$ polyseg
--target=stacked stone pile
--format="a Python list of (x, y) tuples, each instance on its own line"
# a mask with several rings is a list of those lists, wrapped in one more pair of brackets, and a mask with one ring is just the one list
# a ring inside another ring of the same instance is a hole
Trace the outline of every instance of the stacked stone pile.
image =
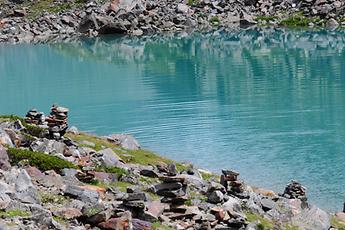
[(40, 112), (36, 109), (32, 109), (28, 111), (25, 117), (25, 122), (30, 123), (28, 124), (43, 125), (47, 125), (46, 121), (45, 120), (45, 116), (43, 112)]
[(306, 197), (306, 188), (304, 187), (297, 181), (292, 180), (286, 187), (284, 191), (283, 196), (289, 199), (305, 199)]

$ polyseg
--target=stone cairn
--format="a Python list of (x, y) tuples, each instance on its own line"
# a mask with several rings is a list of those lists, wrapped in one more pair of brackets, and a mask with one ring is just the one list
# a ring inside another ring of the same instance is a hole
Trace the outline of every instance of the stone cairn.
[(222, 174), (220, 179), (220, 183), (225, 187), (228, 193), (233, 195), (237, 197), (244, 198), (246, 197), (246, 194), (244, 194), (245, 190), (243, 181), (242, 181), (238, 179), (239, 173), (235, 171), (231, 170), (222, 170)]
[(68, 114), (69, 110), (66, 108), (58, 106), (54, 104), (55, 105), (52, 105), (50, 114), (47, 118), (43, 112), (38, 112), (38, 110), (36, 109), (31, 109), (26, 115), (25, 120), (27, 123), (36, 125), (42, 128), (47, 128), (49, 132), (48, 137), (48, 138), (55, 139), (60, 139), (66, 132), (68, 128)]
[(47, 125), (47, 122), (45, 120), (45, 116), (43, 112), (40, 112), (36, 109), (32, 109), (28, 111), (25, 117), (25, 122), (29, 124), (40, 125)]
[(304, 207), (308, 207), (306, 192), (306, 188), (304, 187), (298, 182), (294, 180), (292, 180), (286, 187), (282, 196), (289, 199), (299, 199), (301, 200)]
[(51, 138), (58, 139), (63, 136), (66, 132), (68, 128), (68, 114), (69, 110), (67, 108), (56, 106), (58, 105), (53, 105), (51, 108), (51, 112), (49, 116), (45, 119), (48, 123), (49, 134)]

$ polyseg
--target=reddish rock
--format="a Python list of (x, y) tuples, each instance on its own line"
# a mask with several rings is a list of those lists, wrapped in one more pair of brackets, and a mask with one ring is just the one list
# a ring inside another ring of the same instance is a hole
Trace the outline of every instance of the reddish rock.
[(54, 171), (52, 170), (43, 173), (38, 169), (35, 167), (27, 167), (25, 169), (32, 179), (33, 180), (45, 186), (46, 187), (54, 187), (61, 188), (64, 184), (64, 183), (61, 176)]
[(100, 172), (89, 171), (88, 173), (93, 175), (95, 178), (96, 179), (100, 181), (114, 182), (118, 181), (118, 175), (112, 173)]
[(344, 225), (345, 223), (345, 213), (343, 212), (339, 212), (335, 214), (335, 216), (338, 221), (343, 223)]
[(82, 215), (81, 211), (75, 208), (62, 208), (52, 213), (56, 216), (61, 217), (64, 219), (70, 220), (71, 219), (77, 218), (81, 216), (82, 216)]
[(83, 167), (87, 166), (91, 166), (92, 164), (92, 162), (90, 156), (86, 156), (84, 157), (80, 157), (77, 162), (77, 165)]
[(227, 213), (225, 210), (219, 207), (214, 207), (211, 209), (211, 213), (215, 215), (218, 220), (224, 220), (225, 217)]
[(133, 229), (132, 222), (132, 217), (130, 212), (126, 211), (121, 217), (117, 218), (112, 218), (104, 222), (98, 224), (98, 228), (99, 227), (106, 230), (131, 230)]
[(169, 208), (169, 205), (167, 204), (162, 203), (159, 201), (152, 201), (154, 202), (149, 202), (147, 205), (147, 212), (151, 214), (153, 216), (158, 218), (164, 211), (165, 209)]
[(255, 188), (253, 189), (255, 193), (262, 195), (262, 196), (273, 197), (277, 196), (275, 192), (271, 190), (260, 188)]
[(45, 174), (40, 171), (40, 170), (35, 167), (30, 167), (32, 166), (28, 167), (25, 169), (32, 179), (38, 180), (40, 179), (44, 179), (45, 175)]
[(101, 198), (104, 197), (106, 190), (105, 188), (100, 187), (92, 185), (86, 185), (82, 186), (77, 186), (82, 189), (94, 191), (98, 192)]
[(108, 10), (116, 12), (118, 9), (118, 7), (120, 0), (112, 0), (109, 5), (108, 8)]

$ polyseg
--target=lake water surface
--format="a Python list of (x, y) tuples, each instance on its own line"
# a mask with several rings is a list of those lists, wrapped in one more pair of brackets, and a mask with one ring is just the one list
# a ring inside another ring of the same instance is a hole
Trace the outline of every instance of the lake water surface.
[(55, 102), (71, 108), (70, 123), (83, 130), (99, 134), (106, 134), (123, 132), (133, 134), (144, 146), (176, 160), (192, 162), (196, 165), (218, 172), (223, 168), (233, 168), (241, 173), (241, 177), (253, 184), (282, 192), (289, 179), (296, 179), (306, 186), (311, 201), (328, 210), (340, 210), (345, 199), (345, 137), (345, 33), (326, 31), (294, 31), (266, 29), (251, 29), (237, 31), (200, 34), (136, 38), (118, 37), (99, 39), (90, 39), (72, 43), (40, 45), (0, 45), (0, 113), (24, 115), (31, 106), (48, 113), (51, 104)]

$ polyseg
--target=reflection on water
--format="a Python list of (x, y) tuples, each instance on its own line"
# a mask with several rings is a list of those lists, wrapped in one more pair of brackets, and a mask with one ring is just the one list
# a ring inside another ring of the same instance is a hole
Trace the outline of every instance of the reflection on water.
[(342, 188), (345, 183), (345, 175), (341, 172), (345, 161), (345, 53), (344, 48), (345, 32), (333, 31), (287, 31), (279, 29), (250, 29), (245, 30), (186, 35), (155, 36), (139, 38), (119, 37), (110, 37), (102, 39), (89, 39), (67, 44), (0, 46), (0, 113), (14, 113), (23, 115), (32, 105), (47, 112), (52, 103), (58, 102), (71, 108), (71, 122), (81, 129), (100, 134), (123, 132), (133, 133), (144, 146), (176, 159), (190, 161), (196, 165), (218, 171), (222, 168), (234, 168), (251, 183), (281, 191), (290, 179), (295, 178), (307, 186), (312, 201), (325, 208), (332, 210), (341, 208), (345, 193)]

